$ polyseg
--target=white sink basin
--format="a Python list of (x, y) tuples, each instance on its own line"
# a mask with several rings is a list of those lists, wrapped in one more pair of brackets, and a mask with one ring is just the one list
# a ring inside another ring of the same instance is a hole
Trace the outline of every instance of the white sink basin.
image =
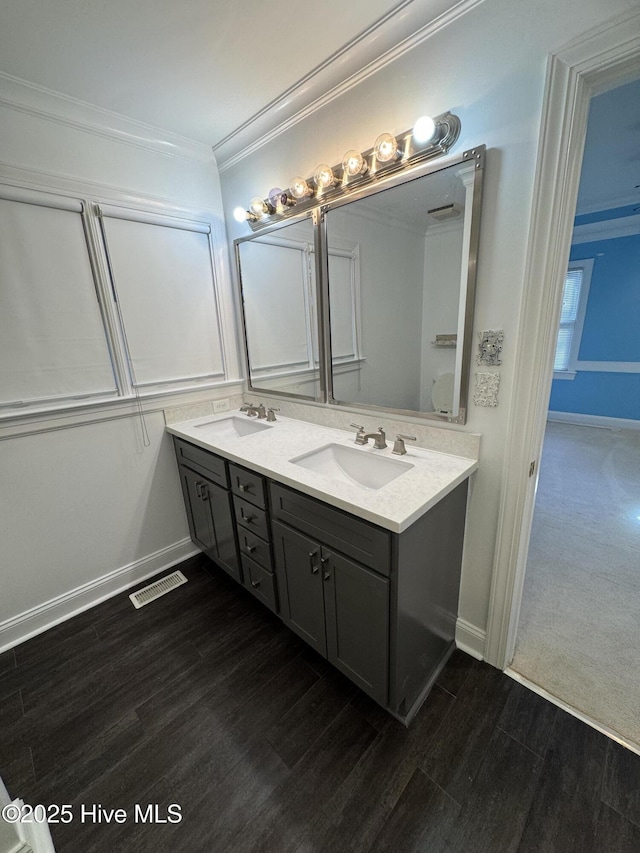
[(244, 417), (233, 415), (225, 418), (209, 421), (195, 425), (194, 428), (201, 429), (208, 435), (214, 436), (218, 438), (236, 438), (251, 435), (262, 431), (266, 429), (270, 429), (270, 425)]
[(414, 467), (412, 464), (384, 456), (374, 455), (376, 451), (361, 450), (342, 445), (332, 443), (289, 460), (292, 463), (340, 481), (375, 490), (379, 489)]

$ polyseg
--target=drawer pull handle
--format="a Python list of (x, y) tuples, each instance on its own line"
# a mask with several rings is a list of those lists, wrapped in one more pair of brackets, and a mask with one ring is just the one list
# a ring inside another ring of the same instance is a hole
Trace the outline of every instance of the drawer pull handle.
[(254, 545), (247, 545), (246, 547), (246, 551), (250, 554), (251, 554), (256, 550), (256, 546)]
[(329, 562), (330, 558), (328, 557), (322, 557), (320, 561), (322, 566), (324, 566)]
[(202, 485), (201, 496), (203, 501), (208, 501), (209, 499), (209, 494), (207, 486), (204, 484)]
[(195, 487), (196, 493), (199, 498), (201, 498), (202, 497), (201, 492), (202, 483), (200, 482), (196, 482)]
[(252, 515), (246, 516), (248, 515), (245, 515), (243, 510), (241, 510), (241, 516), (242, 520), (248, 523), (252, 523), (255, 520), (256, 516)]
[(318, 550), (313, 550), (315, 551), (309, 552), (309, 554), (311, 573), (315, 575), (319, 572), (319, 567), (315, 563), (315, 559), (318, 555)]
[(323, 579), (326, 583), (326, 581), (330, 580), (331, 576), (329, 572), (325, 572), (324, 575)]
[(245, 492), (247, 491), (247, 486), (241, 483), (238, 484), (239, 491), (244, 493)]
[(251, 584), (253, 588), (257, 589), (260, 585), (261, 581), (257, 580), (259, 581), (251, 581)]

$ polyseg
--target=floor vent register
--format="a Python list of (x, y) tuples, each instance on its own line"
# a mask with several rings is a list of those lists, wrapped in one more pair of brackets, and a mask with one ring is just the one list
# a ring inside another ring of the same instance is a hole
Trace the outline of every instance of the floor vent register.
[(129, 595), (129, 597), (136, 609), (138, 609), (149, 603), (170, 592), (179, 586), (187, 582), (187, 578), (180, 571), (176, 571), (159, 580), (152, 583)]

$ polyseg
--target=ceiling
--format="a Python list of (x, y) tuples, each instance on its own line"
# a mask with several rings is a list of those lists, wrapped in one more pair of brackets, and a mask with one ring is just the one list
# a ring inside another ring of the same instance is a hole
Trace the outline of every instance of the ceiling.
[(368, 42), (367, 59), (388, 49), (390, 38), (402, 38), (416, 26), (416, 16), (423, 25), (458, 5), (468, 7), (470, 0), (324, 0), (315, 3), (308, 0), (178, 0), (2, 0), (0, 7), (0, 72), (214, 147), (278, 99), (282, 110), (292, 89), (308, 88), (308, 80), (329, 64), (343, 64), (343, 74), (352, 73), (343, 56), (353, 45)]
[[(213, 147), (219, 167), (305, 107), (400, 44), (409, 46), (433, 28), (472, 8), (483, 0), (241, 0), (229, 3), (216, 0), (0, 0), (0, 75), (4, 74)], [(593, 98), (578, 206), (578, 213), (640, 201), (640, 86), (638, 80)]]
[(640, 213), (640, 78), (593, 97), (591, 101), (576, 213), (581, 214), (637, 203)]

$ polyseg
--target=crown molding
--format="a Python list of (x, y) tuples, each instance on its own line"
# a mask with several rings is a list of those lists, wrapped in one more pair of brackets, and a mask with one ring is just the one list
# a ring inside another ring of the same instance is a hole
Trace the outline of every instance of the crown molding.
[(96, 135), (111, 139), (131, 146), (147, 150), (159, 155), (215, 165), (215, 156), (208, 145), (172, 133), (29, 82), (0, 71), (0, 106)]
[(452, 6), (447, 0), (405, 0), (346, 45), (213, 147), (220, 172), (226, 171), (309, 116), (355, 87), (483, 2), (485, 0), (461, 0)]
[(640, 215), (634, 215), (615, 219), (603, 220), (573, 227), (572, 245), (603, 240), (615, 239), (621, 237), (632, 236), (640, 234)]

